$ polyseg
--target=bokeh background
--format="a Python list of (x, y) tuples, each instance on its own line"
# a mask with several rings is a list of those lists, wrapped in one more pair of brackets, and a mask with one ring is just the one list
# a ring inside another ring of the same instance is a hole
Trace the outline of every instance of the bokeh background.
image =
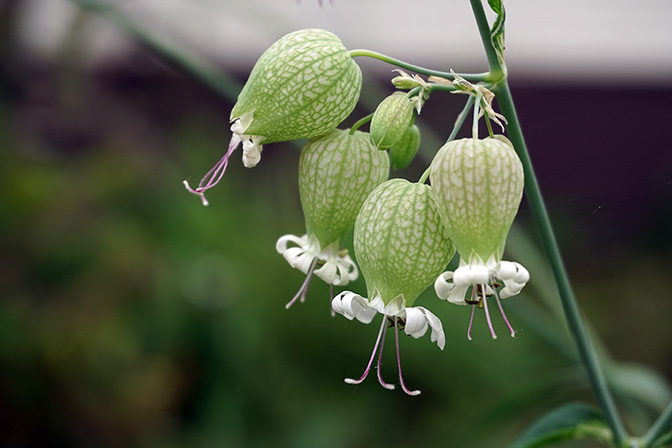
[[(0, 7), (0, 447), (506, 447), (539, 415), (566, 401), (594, 401), (559, 310), (558, 300), (525, 201), (509, 240), (507, 257), (524, 263), (533, 277), (523, 294), (504, 303), (518, 336), (510, 339), (500, 318), (494, 318), (500, 338), (493, 342), (482, 319), (476, 319), (473, 342), (465, 339), (469, 310), (437, 301), (430, 290), (418, 300), (442, 318), (448, 342), (443, 353), (427, 339), (401, 338), (406, 383), (424, 393), (414, 398), (382, 389), (373, 377), (355, 388), (342, 379), (359, 376), (371, 351), (378, 328), (329, 316), (328, 287), (315, 281), (305, 303), (284, 309), (304, 278), (273, 250), (278, 236), (304, 231), (297, 186), (298, 144), (269, 144), (258, 167), (246, 170), (236, 157), (205, 208), (182, 188), (182, 179), (196, 181), (220, 157), (229, 140), (228, 113), (257, 56), (283, 34), (304, 27), (322, 27), (339, 34), (348, 48), (366, 48), (433, 68), (471, 72), (487, 69), (467, 0), (409, 2), (381, 0), (327, 2), (284, 0), (116, 0), (97, 13), (67, 0), (3, 0)], [(509, 0), (507, 30), (508, 62), (513, 95), (579, 302), (594, 332), (608, 377), (632, 431), (640, 434), (672, 397), (672, 302), (668, 285), (672, 261), (672, 154), (668, 130), (672, 100), (672, 32), (668, 24), (672, 2), (635, 0), (549, 2)], [(416, 180), (449, 132), (465, 97), (435, 93), (418, 120), (424, 134), (420, 156), (398, 176)], [(391, 90), (389, 65), (359, 58), (366, 79), (360, 105), (344, 127), (371, 111)], [(185, 59), (216, 70), (209, 84), (184, 66)], [(397, 376), (389, 344), (382, 373), (390, 382)], [(597, 446), (574, 441), (561, 446)], [(352, 288), (363, 292), (361, 279)]]

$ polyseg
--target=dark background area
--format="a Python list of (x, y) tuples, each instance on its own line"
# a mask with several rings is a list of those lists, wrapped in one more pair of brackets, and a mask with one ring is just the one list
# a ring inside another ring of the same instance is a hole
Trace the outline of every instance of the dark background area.
[[(230, 139), (228, 116), (232, 104), (148, 48), (138, 46), (114, 67), (85, 68), (67, 51), (58, 63), (37, 60), (19, 52), (9, 31), (13, 10), (3, 6), (2, 65), (0, 69), (0, 445), (4, 447), (315, 447), (508, 446), (537, 415), (568, 400), (593, 400), (560, 315), (552, 281), (540, 251), (527, 203), (523, 202), (505, 257), (522, 262), (533, 276), (524, 293), (503, 303), (519, 335), (506, 338), (502, 320), (494, 319), (501, 338), (493, 342), (482, 319), (476, 320), (472, 343), (465, 339), (470, 310), (437, 301), (430, 289), (417, 301), (441, 317), (448, 341), (443, 353), (425, 338), (401, 340), (406, 384), (424, 392), (416, 399), (382, 389), (373, 377), (353, 388), (342, 379), (359, 376), (373, 346), (376, 328), (329, 315), (328, 287), (315, 281), (306, 302), (286, 311), (284, 307), (304, 279), (273, 249), (278, 236), (304, 231), (297, 186), (298, 148), (288, 144), (269, 144), (258, 167), (246, 170), (235, 155), (221, 184), (209, 193), (209, 208), (183, 190), (182, 179), (197, 180), (220, 156)], [(659, 85), (534, 82), (511, 75), (512, 93), (578, 300), (605, 351), (606, 371), (632, 430), (642, 432), (669, 399), (672, 374), (672, 305), (668, 286), (672, 249), (672, 153), (667, 134), (672, 88)], [(417, 180), (435, 151), (432, 140), (446, 138), (465, 98), (436, 92), (422, 111), (423, 153), (400, 176)], [(367, 113), (386, 95), (388, 82), (365, 73), (362, 106), (344, 123), (345, 127)], [(388, 347), (383, 376), (395, 380), (395, 363)], [(243, 84), (247, 72), (234, 76)], [(360, 279), (351, 289), (364, 290)], [(595, 446), (578, 442), (561, 446)]]

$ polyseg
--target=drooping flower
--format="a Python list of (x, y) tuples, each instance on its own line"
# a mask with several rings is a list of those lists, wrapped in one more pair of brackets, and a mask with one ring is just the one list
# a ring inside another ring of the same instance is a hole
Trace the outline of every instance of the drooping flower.
[(369, 193), (378, 185), (387, 179), (389, 172), (389, 159), (386, 153), (373, 148), (368, 134), (357, 131), (353, 133), (337, 129), (309, 141), (302, 150), (299, 166), (299, 186), (302, 206), (306, 223), (306, 234), (302, 236), (286, 235), (277, 240), (276, 250), (283, 255), (290, 265), (307, 274), (306, 280), (295, 297), (287, 304), (288, 308), (298, 299), (304, 300), (313, 273), (332, 286), (342, 286), (357, 278), (358, 272), (356, 266), (345, 250), (340, 249), (341, 238), (352, 228), (360, 208)]
[(413, 305), (419, 295), (432, 284), (437, 275), (446, 267), (455, 252), (445, 229), (442, 225), (435, 200), (428, 185), (411, 183), (403, 179), (392, 179), (378, 186), (368, 197), (357, 216), (354, 233), (354, 246), (357, 259), (366, 283), (368, 299), (348, 290), (333, 298), (332, 304), (333, 310), (351, 320), (356, 319), (364, 323), (370, 323), (377, 313), (383, 314), (382, 322), (370, 360), (361, 378), (344, 380), (351, 384), (359, 384), (367, 377), (376, 354), (378, 355), (378, 380), (383, 387), (390, 389), (395, 387), (383, 381), (380, 371), (384, 339), (388, 321), (394, 326), (398, 368), (401, 388), (409, 395), (418, 395), (420, 391), (410, 391), (403, 381), (399, 352), (398, 335), (400, 329), (415, 338), (422, 336), (431, 328), (431, 340), (443, 350), (445, 343), (445, 336), (440, 319), (424, 307)]
[(435, 289), (439, 298), (461, 305), (472, 304), (471, 318), (467, 334), (470, 340), (475, 307), (484, 308), (488, 325), (493, 338), (496, 338), (489, 311), (487, 299), (493, 295), (512, 337), (516, 334), (506, 317), (500, 299), (518, 294), (529, 279), (529, 272), (517, 262), (502, 261), (507, 236), (522, 198), (524, 179), (522, 164), (509, 141), (503, 135), (494, 138), (478, 139), (467, 138), (450, 142), (443, 146), (436, 155), (431, 165), (430, 178), (443, 223), (451, 237), (460, 256), (459, 267), (454, 271), (443, 272), (436, 280)]
[(284, 36), (265, 51), (255, 65), (231, 112), (232, 130), (233, 134), (227, 152), (204, 178), (196, 189), (192, 189), (185, 180), (185, 186), (189, 191), (200, 196), (205, 206), (204, 192), (215, 185), (221, 178), (231, 155), (242, 141), (243, 147), (243, 162), (246, 167), (254, 167), (260, 161), (263, 145), (269, 143), (316, 137), (336, 128), (353, 110), (359, 97), (362, 80), (361, 71), (337, 36), (327, 31), (319, 29), (304, 29)]

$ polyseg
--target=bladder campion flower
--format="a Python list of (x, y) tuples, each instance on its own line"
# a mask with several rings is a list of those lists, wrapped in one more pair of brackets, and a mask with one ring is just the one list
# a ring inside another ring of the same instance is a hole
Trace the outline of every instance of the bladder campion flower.
[(381, 385), (392, 390), (395, 387), (383, 381), (380, 370), (384, 339), (388, 321), (394, 327), (399, 377), (402, 389), (409, 395), (418, 395), (420, 391), (410, 391), (403, 381), (399, 352), (398, 333), (400, 329), (415, 338), (422, 336), (431, 327), (431, 340), (443, 350), (445, 343), (445, 336), (440, 319), (424, 307), (413, 305), (417, 298), (446, 266), (455, 252), (446, 230), (442, 225), (436, 203), (428, 185), (409, 182), (403, 179), (392, 179), (378, 186), (365, 201), (357, 217), (354, 233), (354, 247), (356, 256), (366, 282), (368, 299), (349, 291), (343, 292), (332, 300), (333, 310), (351, 320), (355, 318), (364, 323), (370, 323), (378, 312), (384, 315), (370, 360), (362, 376), (358, 379), (345, 379), (348, 384), (359, 384), (366, 378), (377, 352), (378, 356), (378, 378)]
[(516, 214), (522, 197), (524, 178), (522, 165), (511, 144), (502, 136), (480, 140), (469, 138), (450, 142), (443, 146), (436, 155), (431, 165), (430, 178), (443, 223), (452, 239), (460, 256), (459, 266), (454, 272), (446, 271), (436, 279), (435, 290), (439, 298), (461, 305), (472, 304), (472, 312), (467, 335), (470, 340), (475, 307), (484, 308), (488, 325), (493, 338), (497, 338), (488, 309), (487, 298), (493, 295), (512, 336), (516, 334), (506, 317), (500, 299), (518, 294), (529, 279), (529, 272), (517, 262), (502, 261), (502, 256), (510, 227)]
[(322, 136), (310, 140), (302, 150), (299, 166), (299, 182), (301, 201), (306, 223), (306, 236), (285, 235), (277, 241), (276, 250), (283, 255), (290, 265), (307, 274), (306, 280), (294, 298), (287, 305), (288, 309), (298, 298), (304, 301), (312, 275), (316, 275), (331, 285), (342, 286), (357, 278), (358, 271), (347, 252), (340, 249), (340, 240), (353, 226), (359, 210), (369, 193), (378, 185), (387, 179), (389, 172), (389, 159), (387, 153), (374, 148), (367, 133), (357, 132), (351, 134), (347, 131), (336, 129)]
[(265, 51), (255, 65), (231, 113), (233, 135), (226, 153), (204, 178), (196, 189), (192, 189), (185, 180), (185, 186), (191, 192), (200, 196), (205, 206), (204, 193), (221, 179), (231, 155), (242, 141), (243, 147), (243, 162), (246, 167), (254, 167), (261, 159), (262, 144), (316, 137), (333, 129), (354, 110), (360, 93), (362, 80), (361, 71), (337, 36), (327, 31), (319, 29), (307, 29), (291, 33), (281, 38)]

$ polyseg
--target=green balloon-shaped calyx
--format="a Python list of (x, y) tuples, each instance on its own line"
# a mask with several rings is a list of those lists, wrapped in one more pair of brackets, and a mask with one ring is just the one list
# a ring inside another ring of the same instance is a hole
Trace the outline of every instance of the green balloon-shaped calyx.
[[(494, 138), (478, 139), (468, 138), (449, 142), (438, 151), (430, 167), (430, 179), (443, 223), (450, 235), (460, 256), (460, 263), (456, 270), (443, 272), (435, 281), (435, 291), (440, 298), (456, 304), (477, 306), (484, 309), (492, 337), (497, 338), (488, 309), (488, 299), (494, 297), (511, 335), (516, 335), (505, 314), (499, 299), (517, 295), (529, 280), (529, 273), (523, 266), (516, 262), (502, 260), (506, 239), (522, 198), (524, 182), (523, 166), (510, 142), (502, 136)], [(471, 322), (466, 336), (471, 339)]]
[(477, 256), (484, 263), (492, 258), (495, 263), (501, 260), (509, 230), (521, 202), (524, 184), (523, 167), (511, 144), (499, 138), (474, 139), (466, 138), (449, 142), (438, 151), (431, 165), (430, 179), (443, 221), (462, 259), (468, 261)]
[(357, 131), (353, 134), (343, 130), (336, 129), (322, 136), (310, 140), (302, 150), (299, 168), (299, 182), (301, 201), (306, 221), (307, 232), (316, 236), (322, 247), (337, 241), (352, 228), (361, 206), (371, 191), (388, 178), (390, 165), (388, 155), (384, 152), (376, 150), (372, 145), (368, 134)]
[(371, 138), (373, 142), (379, 149), (384, 150), (390, 147), (400, 140), (410, 125), (413, 118), (413, 113), (414, 109), (410, 99), (403, 93), (396, 92), (383, 100), (376, 109), (373, 115), (370, 127)]
[(389, 155), (392, 169), (397, 170), (407, 167), (416, 155), (419, 148), (421, 139), (420, 132), (417, 126), (415, 124), (408, 127), (400, 139), (389, 148)]
[(366, 282), (369, 298), (379, 297), (386, 306), (395, 298), (402, 297), (404, 307), (412, 306), (419, 294), (432, 284), (437, 275), (444, 269), (454, 254), (453, 246), (447, 232), (442, 225), (436, 202), (431, 193), (432, 187), (424, 184), (411, 183), (403, 179), (392, 179), (382, 184), (371, 193), (359, 212), (355, 226), (354, 239), (355, 254)]
[(319, 29), (304, 29), (285, 35), (265, 51), (255, 65), (231, 113), (231, 120), (240, 120), (241, 126), (235, 130), (240, 134), (259, 137), (259, 142), (268, 143), (315, 137), (335, 128), (353, 109), (359, 97), (362, 79), (361, 71), (337, 36), (327, 31)]
[(304, 236), (285, 235), (277, 241), (276, 250), (284, 256), (291, 266), (307, 274), (309, 279), (313, 273), (329, 284), (342, 286), (358, 277), (357, 267), (346, 252), (340, 249), (340, 240), (353, 226), (358, 212), (369, 193), (378, 185), (387, 179), (389, 172), (389, 159), (386, 153), (377, 150), (371, 145), (369, 134), (335, 129), (324, 135), (309, 140), (302, 150), (299, 166), (299, 186), (302, 206), (306, 222), (306, 232)]

